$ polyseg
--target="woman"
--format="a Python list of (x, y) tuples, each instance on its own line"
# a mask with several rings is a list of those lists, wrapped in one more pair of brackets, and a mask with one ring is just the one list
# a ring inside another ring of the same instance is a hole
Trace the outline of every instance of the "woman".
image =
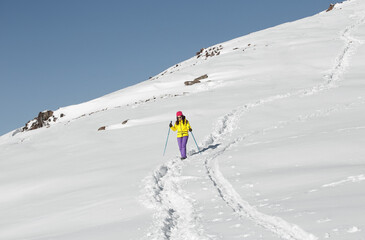
[(169, 125), (169, 127), (174, 131), (178, 130), (177, 135), (177, 139), (181, 155), (181, 158), (182, 160), (187, 158), (186, 155), (186, 146), (188, 139), (188, 131), (190, 131), (191, 133), (192, 130), (188, 121), (182, 113), (181, 111), (178, 111), (176, 114), (177, 119), (175, 125), (173, 126), (171, 122)]

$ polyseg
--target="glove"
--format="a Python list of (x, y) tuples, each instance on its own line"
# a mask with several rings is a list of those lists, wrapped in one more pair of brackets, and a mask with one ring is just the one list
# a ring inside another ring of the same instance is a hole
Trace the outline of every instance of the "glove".
[(172, 123), (170, 122), (169, 126), (170, 128), (173, 127)]
[(192, 129), (190, 127), (189, 131), (192, 132)]

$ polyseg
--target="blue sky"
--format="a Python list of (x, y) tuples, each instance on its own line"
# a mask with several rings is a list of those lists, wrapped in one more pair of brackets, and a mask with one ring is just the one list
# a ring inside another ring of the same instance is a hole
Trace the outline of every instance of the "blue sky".
[(222, 1), (214, 0), (159, 1), (143, 0), (130, 1), (112, 0), (0, 0), (0, 108), (1, 114), (0, 135), (23, 126), (28, 121), (37, 116), (38, 112), (49, 109), (55, 110), (61, 107), (84, 102), (143, 81), (171, 66), (192, 57), (201, 48), (206, 47), (286, 22), (313, 15), (328, 8), (332, 0), (307, 0), (303, 1), (283, 0), (276, 1), (268, 0), (257, 0), (253, 1), (237, 0)]

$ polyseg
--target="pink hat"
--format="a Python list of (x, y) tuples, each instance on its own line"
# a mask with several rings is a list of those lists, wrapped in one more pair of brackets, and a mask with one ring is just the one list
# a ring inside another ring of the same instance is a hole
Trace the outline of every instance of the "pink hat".
[(176, 114), (177, 118), (179, 116), (182, 116), (183, 115), (181, 111), (178, 111)]

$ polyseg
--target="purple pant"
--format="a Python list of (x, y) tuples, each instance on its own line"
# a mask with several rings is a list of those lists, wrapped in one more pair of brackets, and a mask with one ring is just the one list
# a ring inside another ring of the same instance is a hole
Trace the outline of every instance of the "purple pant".
[(181, 137), (177, 138), (178, 143), (181, 155), (182, 158), (186, 158), (186, 147), (188, 139), (188, 136), (183, 136), (185, 137)]

